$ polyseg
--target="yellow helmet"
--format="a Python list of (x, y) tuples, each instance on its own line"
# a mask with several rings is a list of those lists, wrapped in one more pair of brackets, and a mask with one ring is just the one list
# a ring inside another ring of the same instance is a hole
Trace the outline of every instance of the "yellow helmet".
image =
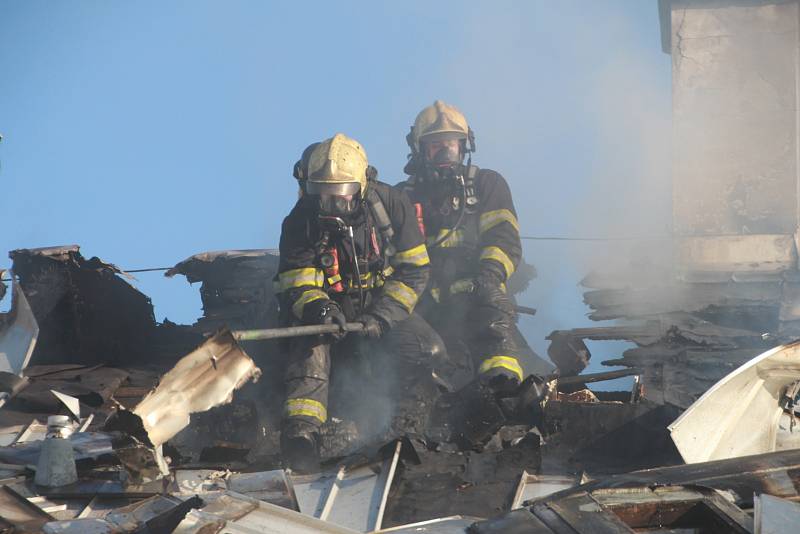
[(308, 160), (308, 168), (306, 186), (306, 193), (317, 195), (323, 194), (330, 195), (352, 195), (360, 192), (363, 196), (366, 190), (368, 175), (368, 161), (366, 152), (358, 142), (338, 132), (335, 136), (319, 143), (312, 151)]
[(471, 139), (471, 133), (465, 116), (455, 107), (437, 99), (434, 104), (423, 109), (417, 116), (407, 140), (414, 154), (420, 152), (420, 141), (443, 139)]

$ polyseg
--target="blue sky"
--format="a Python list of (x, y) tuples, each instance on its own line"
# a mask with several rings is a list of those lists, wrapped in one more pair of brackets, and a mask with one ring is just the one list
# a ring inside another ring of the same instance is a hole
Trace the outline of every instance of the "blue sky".
[[(0, 250), (78, 243), (84, 252), (129, 269), (169, 266), (196, 252), (219, 249), (276, 247), (280, 222), (296, 199), (291, 167), (307, 144), (341, 131), (361, 141), (384, 181), (399, 182), (408, 150), (404, 138), (417, 111), (439, 97), (463, 109), (477, 135), (476, 164), (504, 173), (513, 189), (524, 235), (638, 235), (668, 232), (670, 207), (669, 162), (670, 57), (661, 52), (656, 0), (599, 0), (452, 2), (88, 1), (57, 2), (0, 0), (0, 167)], [(537, 317), (521, 323), (533, 346), (543, 353), (549, 330), (589, 324), (577, 284), (586, 271), (618, 261), (626, 252), (606, 244), (527, 242), (526, 259), (537, 266), (541, 276), (521, 302), (541, 309)], [(156, 274), (140, 274), (137, 286), (153, 298), (157, 317), (190, 324), (200, 314), (198, 287)]]

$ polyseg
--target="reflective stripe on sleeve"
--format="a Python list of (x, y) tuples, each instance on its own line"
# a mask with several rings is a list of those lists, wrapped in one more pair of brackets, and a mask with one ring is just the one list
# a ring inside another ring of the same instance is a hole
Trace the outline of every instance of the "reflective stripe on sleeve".
[(410, 313), (412, 312), (417, 302), (418, 298), (417, 294), (408, 286), (401, 282), (396, 280), (388, 280), (383, 287), (383, 293), (399, 303)]
[(297, 318), (302, 319), (304, 306), (309, 303), (321, 299), (329, 299), (328, 295), (324, 291), (316, 289), (312, 289), (303, 292), (292, 306), (292, 311)]
[(516, 231), (519, 231), (519, 224), (514, 214), (509, 209), (500, 209), (482, 213), (479, 219), (479, 234), (483, 234), (498, 225), (507, 222), (513, 226)]
[(523, 379), (523, 371), (521, 366), (516, 358), (509, 356), (492, 356), (483, 361), (479, 368), (479, 373), (483, 374), (498, 368), (503, 368), (512, 372), (522, 381)]
[(480, 256), (480, 260), (493, 260), (499, 262), (504, 268), (506, 272), (506, 280), (514, 273), (515, 269), (513, 262), (503, 250), (495, 246), (490, 246), (483, 249)]
[(325, 406), (316, 400), (304, 398), (298, 398), (296, 399), (288, 399), (285, 404), (285, 409), (287, 417), (304, 416), (313, 417), (324, 423), (327, 419), (327, 411)]
[(430, 262), (427, 250), (425, 244), (421, 244), (408, 250), (406, 250), (397, 252), (392, 258), (393, 265), (408, 264), (415, 266), (421, 266), (428, 265)]
[(289, 270), (278, 274), (279, 287), (281, 291), (305, 286), (322, 287), (325, 279), (323, 271), (315, 268), (301, 268)]

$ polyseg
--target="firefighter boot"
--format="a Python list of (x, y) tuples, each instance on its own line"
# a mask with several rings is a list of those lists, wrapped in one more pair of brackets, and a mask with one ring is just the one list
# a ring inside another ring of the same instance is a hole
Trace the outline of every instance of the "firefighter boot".
[(281, 450), (284, 461), (291, 470), (300, 473), (311, 473), (318, 472), (320, 468), (319, 443), (319, 432), (312, 424), (298, 420), (291, 420), (284, 423), (281, 435)]

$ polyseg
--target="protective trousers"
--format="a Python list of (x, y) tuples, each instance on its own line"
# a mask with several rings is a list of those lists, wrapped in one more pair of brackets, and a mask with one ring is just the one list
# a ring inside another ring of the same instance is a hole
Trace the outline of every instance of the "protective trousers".
[(444, 339), (451, 360), (466, 356), (477, 377), (502, 375), (520, 383), (529, 374), (544, 375), (552, 372), (553, 366), (535, 353), (522, 335), (512, 317), (505, 321), (505, 328), (498, 328), (481, 315), (476, 313), (471, 293), (455, 294), (438, 304), (428, 299), (420, 307), (423, 314)]
[[(406, 319), (398, 323), (378, 340), (371, 342), (356, 334), (350, 334), (341, 342), (333, 344), (325, 337), (297, 338), (290, 346), (290, 355), (285, 377), (286, 391), (286, 401), (284, 411), (284, 426), (291, 421), (304, 421), (318, 429), (328, 418), (330, 380), (332, 372), (346, 374), (343, 378), (349, 393), (368, 411), (371, 407), (370, 391), (382, 390), (384, 394), (396, 401), (409, 394), (421, 380), (431, 376), (431, 370), (446, 362), (446, 352), (441, 338), (421, 316), (413, 313)], [(372, 373), (365, 373), (356, 366), (346, 365), (353, 352), (359, 352), (365, 355)]]

